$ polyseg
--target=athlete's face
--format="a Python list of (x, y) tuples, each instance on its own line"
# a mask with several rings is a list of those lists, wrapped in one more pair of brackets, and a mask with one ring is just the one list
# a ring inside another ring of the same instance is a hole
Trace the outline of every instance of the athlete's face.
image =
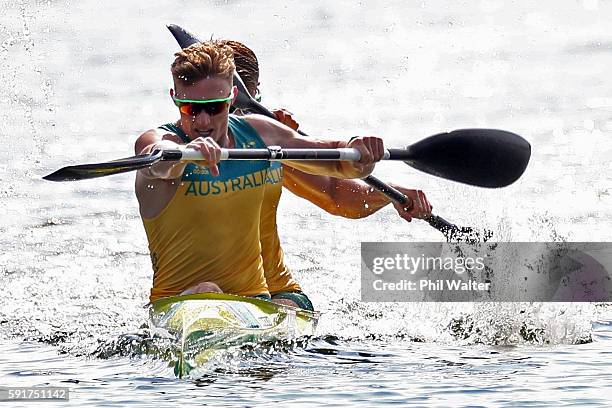
[[(231, 100), (220, 107), (218, 102), (214, 102), (209, 104), (201, 104), (195, 103), (191, 104), (192, 109), (183, 107), (180, 111), (182, 128), (191, 140), (201, 137), (205, 138), (210, 137), (222, 146), (226, 145), (228, 126), (228, 118), (229, 108)], [(200, 101), (224, 99), (230, 96), (235, 97), (237, 91), (232, 85), (230, 80), (217, 77), (203, 79), (191, 85), (185, 85), (175, 80), (175, 88), (171, 95), (175, 100), (185, 100)]]

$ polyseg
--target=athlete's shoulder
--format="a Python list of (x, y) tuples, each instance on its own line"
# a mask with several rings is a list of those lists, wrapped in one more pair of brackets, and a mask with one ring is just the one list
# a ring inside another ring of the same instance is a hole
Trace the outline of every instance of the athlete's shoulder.
[(134, 145), (134, 149), (136, 154), (140, 154), (147, 153), (148, 147), (161, 139), (156, 129), (149, 129), (141, 134), (136, 140)]
[(279, 123), (275, 120), (266, 116), (258, 114), (251, 114), (240, 118), (245, 121), (254, 127), (259, 126), (266, 126), (270, 125), (271, 126), (278, 127)]
[[(179, 134), (174, 128), (165, 125), (150, 129), (144, 132), (136, 139), (134, 147), (136, 155), (137, 154), (147, 153), (147, 148), (150, 146), (163, 140), (169, 140), (179, 144), (183, 143)], [(168, 124), (175, 126), (174, 124)]]
[(281, 144), (281, 142), (287, 138), (293, 137), (292, 130), (273, 119), (266, 116), (254, 114), (255, 115), (249, 115), (245, 117), (245, 121), (253, 128), (254, 128), (261, 137), (266, 145), (274, 145)]

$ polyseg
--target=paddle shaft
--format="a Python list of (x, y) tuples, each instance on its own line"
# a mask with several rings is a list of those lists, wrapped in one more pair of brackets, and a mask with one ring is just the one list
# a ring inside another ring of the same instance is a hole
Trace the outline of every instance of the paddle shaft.
[[(283, 148), (279, 146), (269, 146), (265, 148), (248, 149), (244, 148), (221, 148), (221, 153), (220, 160), (263, 160), (276, 161), (299, 160), (328, 161), (359, 161), (361, 157), (359, 150), (354, 148)], [(169, 161), (192, 161), (205, 160), (199, 151), (181, 147), (177, 149), (164, 149), (160, 160)], [(409, 146), (407, 149), (386, 149), (381, 160), (404, 161), (412, 159), (414, 155)], [(376, 188), (392, 188), (383, 182), (372, 186)], [(156, 150), (152, 153), (158, 154), (160, 150)]]
[[(405, 205), (409, 208), (413, 205), (413, 201), (407, 196), (400, 191), (385, 183), (381, 180), (371, 175), (363, 179), (367, 184), (377, 189), (391, 199), (403, 205)], [(436, 215), (433, 214), (423, 219), (433, 227), (446, 234), (446, 233), (460, 230), (457, 226)]]
[[(352, 148), (340, 148), (326, 149), (282, 148), (279, 146), (268, 146), (267, 148), (253, 149), (249, 149), (221, 148), (221, 160), (269, 160), (273, 161), (290, 160), (316, 160), (345, 161), (359, 161), (361, 157), (359, 150)], [(179, 160), (203, 160), (202, 156), (197, 150), (180, 148), (182, 149), (164, 149), (162, 159), (174, 161)], [(410, 160), (413, 156), (409, 149), (386, 149), (382, 160), (396, 160), (401, 161)]]
[[(283, 149), (277, 146), (271, 146), (266, 149), (221, 149), (221, 160), (269, 160), (273, 161), (294, 160), (333, 160), (358, 161), (360, 157), (359, 150), (350, 148), (330, 149)], [(408, 208), (412, 207), (413, 203), (411, 199), (400, 191), (373, 176), (369, 176), (363, 179), (367, 184), (375, 188), (394, 201), (404, 205)], [(202, 159), (200, 152), (190, 149), (182, 149), (180, 150), (164, 150), (161, 160), (195, 160)], [(436, 215), (432, 215), (424, 219), (433, 227), (445, 233), (458, 230), (457, 226)], [(409, 158), (410, 150), (394, 149), (386, 149), (383, 159), (388, 160), (405, 160)]]

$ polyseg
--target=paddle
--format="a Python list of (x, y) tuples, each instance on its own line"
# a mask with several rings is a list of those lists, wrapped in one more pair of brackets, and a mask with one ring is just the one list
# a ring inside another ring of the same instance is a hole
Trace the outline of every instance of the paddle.
[[(436, 215), (432, 215), (425, 219), (430, 225), (444, 233), (445, 237), (450, 241), (455, 240), (464, 240), (470, 242), (479, 241), (480, 234), (469, 227), (462, 227), (460, 228), (453, 224)], [(262, 114), (277, 120), (276, 116), (258, 102), (251, 97), (239, 75), (235, 72), (234, 77), (234, 83), (237, 87), (239, 91), (238, 96), (233, 105), (242, 110)], [(371, 175), (363, 179), (366, 183), (380, 191), (393, 200), (403, 205), (409, 204), (409, 198), (400, 191), (388, 185), (381, 180)], [(200, 42), (198, 38), (181, 27), (176, 25), (168, 25), (167, 27), (175, 38), (181, 48), (185, 48), (195, 43)], [(457, 181), (469, 183), (470, 175), (465, 171), (456, 173)], [(439, 173), (431, 171), (432, 167), (423, 162), (420, 169), (431, 174), (440, 175)], [(435, 153), (442, 160), (448, 160), (449, 154), (440, 155), (440, 151), (431, 153)], [(492, 232), (485, 230), (484, 234), (483, 241), (487, 240), (492, 236)], [(525, 169), (523, 168), (516, 178), (520, 176)], [(303, 131), (298, 130), (299, 134), (306, 135)]]
[[(520, 137), (509, 132), (491, 129), (463, 129), (431, 136), (403, 149), (386, 149), (383, 160), (402, 161), (410, 166), (421, 170), (425, 168), (430, 173), (443, 178), (481, 187), (502, 187), (511, 183), (516, 178), (502, 177), (491, 173), (500, 165), (505, 166), (506, 173), (517, 173), (517, 161), (499, 159), (475, 161), (469, 164), (472, 168), (469, 172), (464, 170), (465, 163), (461, 160), (452, 160), (452, 155), (461, 156), (462, 151), (468, 156), (475, 156), (479, 153), (490, 154), (493, 146), (497, 148), (512, 147), (507, 145)], [(137, 170), (154, 164), (159, 161), (185, 161), (202, 160), (200, 152), (189, 149), (167, 149), (162, 151), (156, 150), (149, 154), (135, 156), (101, 163), (71, 166), (65, 167), (42, 178), (52, 181), (69, 181), (94, 178)], [(222, 149), (221, 160), (327, 160), (358, 161), (360, 157), (359, 150), (351, 148), (325, 149), (285, 149), (274, 145), (264, 149)], [(431, 157), (437, 152), (445, 153), (442, 145), (447, 145), (449, 139), (454, 140), (456, 149), (446, 162)], [(474, 139), (480, 140), (480, 143), (468, 143)], [(518, 156), (510, 151), (507, 156)]]

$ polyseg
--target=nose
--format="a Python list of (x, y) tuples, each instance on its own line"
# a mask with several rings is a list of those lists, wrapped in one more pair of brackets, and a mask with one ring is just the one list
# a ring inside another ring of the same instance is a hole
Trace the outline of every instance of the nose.
[(209, 125), (211, 121), (211, 116), (203, 110), (202, 110), (196, 114), (193, 118), (193, 123), (198, 127), (205, 127)]

